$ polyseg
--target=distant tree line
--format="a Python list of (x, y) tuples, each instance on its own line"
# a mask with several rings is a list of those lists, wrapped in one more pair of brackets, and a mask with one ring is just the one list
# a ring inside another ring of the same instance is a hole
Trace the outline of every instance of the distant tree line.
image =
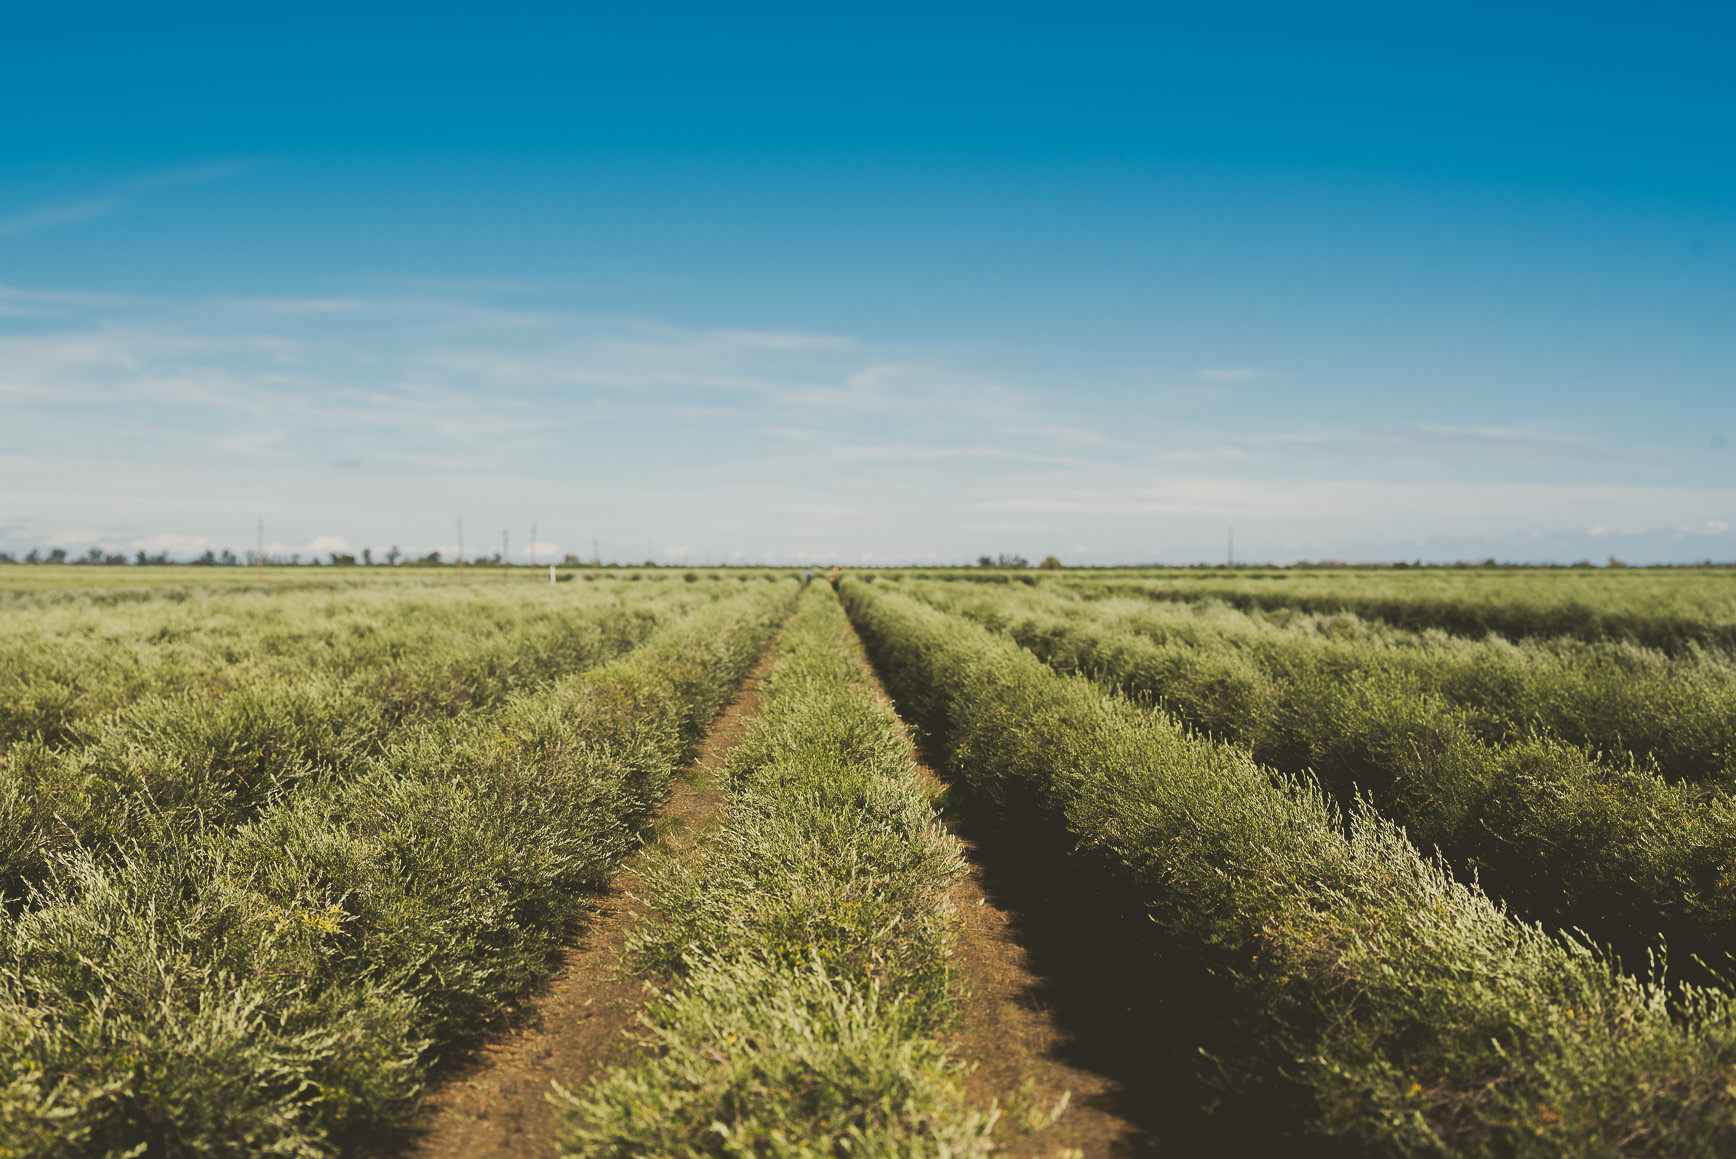
[[(132, 558), (93, 545), (83, 556), (74, 558), (64, 548), (32, 549), (22, 556), (0, 550), (0, 565), (15, 564), (251, 567), (259, 563), (258, 553), (250, 551), (241, 556), (228, 549), (218, 552), (208, 549), (193, 559), (175, 560), (165, 551), (153, 553), (138, 549)], [(1511, 570), (1587, 569), (1600, 566), (1584, 559), (1569, 564), (1501, 562), (1488, 558), (1477, 561), (1439, 562), (1349, 562), (1331, 559), (1280, 564), (1247, 562), (1235, 565), (1236, 570), (1404, 569), (1488, 569)], [(304, 565), (302, 553), (266, 555), (263, 562), (275, 566), (399, 566), (453, 566), (436, 549), (418, 557), (407, 556), (396, 544), (378, 555), (366, 546), (358, 553), (332, 552), (325, 561), (314, 555)], [(982, 568), (1021, 569), (1033, 566), (1020, 554), (979, 555), (975, 565)], [(1139, 563), (1107, 566), (1144, 569), (1191, 570), (1224, 568), (1226, 564), (1204, 562), (1192, 564)], [(566, 567), (660, 566), (652, 559), (641, 565), (587, 561), (569, 552), (561, 563)], [(517, 566), (496, 553), (462, 561), (473, 566)], [(1643, 565), (1653, 567), (1707, 568), (1736, 566), (1707, 559), (1702, 562)], [(1052, 554), (1035, 566), (1041, 570), (1055, 570), (1064, 565)], [(1615, 570), (1630, 566), (1612, 555), (1604, 566)]]
[[(152, 554), (141, 549), (130, 559), (123, 553), (108, 552), (99, 547), (93, 547), (82, 557), (70, 557), (65, 548), (33, 549), (21, 556), (0, 550), (0, 564), (42, 564), (166, 566), (219, 566), (228, 567), (255, 566), (259, 561), (258, 553), (250, 551), (241, 557), (228, 548), (219, 552), (209, 549), (194, 558), (183, 560), (172, 559), (166, 550)], [(274, 565), (303, 565), (301, 552), (286, 555), (266, 555), (263, 562)], [(329, 566), (356, 566), (359, 558), (353, 553), (330, 553)], [(382, 562), (395, 565), (404, 554), (395, 546), (382, 555)], [(372, 550), (364, 547), (360, 560), (361, 565), (372, 565), (376, 562)], [(434, 551), (416, 563), (440, 563), (440, 553)], [(322, 560), (315, 555), (306, 562), (309, 566), (321, 566)]]
[[(240, 556), (227, 548), (219, 552), (208, 549), (196, 557), (185, 560), (172, 559), (167, 552), (149, 553), (140, 549), (131, 560), (124, 553), (111, 553), (94, 546), (82, 557), (71, 557), (65, 548), (33, 549), (21, 557), (12, 552), (0, 552), (0, 564), (43, 564), (173, 566), (216, 566), (235, 567), (256, 566), (260, 561), (259, 554), (251, 550)], [(452, 566), (437, 549), (417, 557), (408, 556), (396, 544), (378, 555), (367, 546), (358, 553), (332, 552), (323, 560), (318, 556), (310, 556), (304, 565), (302, 553), (266, 554), (264, 563), (276, 566), (398, 566), (401, 560), (405, 566)], [(463, 562), (478, 566), (516, 566), (496, 552), (492, 555), (476, 557)], [(583, 562), (568, 554), (566, 564), (572, 566)]]

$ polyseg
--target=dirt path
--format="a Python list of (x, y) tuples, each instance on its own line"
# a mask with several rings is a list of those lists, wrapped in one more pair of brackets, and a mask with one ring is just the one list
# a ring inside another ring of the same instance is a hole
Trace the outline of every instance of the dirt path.
[[(1156, 1140), (1118, 1109), (1126, 1094), (1115, 1079), (1065, 1060), (1072, 1042), (1046, 998), (1052, 987), (1035, 970), (1019, 938), (1019, 915), (1000, 903), (975, 843), (960, 835), (968, 860), (968, 873), (952, 893), (960, 919), (955, 952), (958, 967), (972, 989), (954, 1042), (960, 1054), (976, 1066), (966, 1085), (973, 1102), (982, 1107), (997, 1099), (1009, 1113), (998, 1132), (999, 1154), (1023, 1157), (1078, 1155), (1088, 1159), (1157, 1154)], [(1054, 1123), (1028, 1134), (1019, 1133), (1020, 1120), (1051, 1111), (1065, 1095), (1070, 1102)], [(874, 695), (889, 705), (893, 704), (852, 628), (853, 646), (865, 661)], [(917, 756), (918, 772), (938, 792), (943, 787), (939, 777)]]
[[(554, 1080), (575, 1089), (600, 1071), (634, 1061), (635, 1052), (625, 1034), (646, 995), (646, 983), (617, 969), (618, 955), (637, 920), (648, 912), (645, 904), (626, 889), (646, 853), (627, 859), (610, 890), (598, 901), (592, 921), (564, 951), (562, 963), (544, 990), (524, 1003), (522, 1026), (479, 1049), (464, 1065), (433, 1088), (425, 1101), (421, 1123), (402, 1153), (409, 1159), (553, 1159), (558, 1116), (546, 1097)], [(711, 777), (758, 711), (758, 684), (774, 653), (768, 648), (700, 744), (696, 757), (654, 822), (663, 847), (689, 852), (720, 814), (725, 798)]]

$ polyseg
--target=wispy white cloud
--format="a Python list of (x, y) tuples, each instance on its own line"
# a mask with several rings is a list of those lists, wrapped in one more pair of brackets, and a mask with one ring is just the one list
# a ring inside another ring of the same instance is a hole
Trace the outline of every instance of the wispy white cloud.
[(798, 333), (794, 332), (769, 332), (734, 330), (710, 331), (712, 339), (743, 349), (780, 351), (797, 350), (850, 350), (858, 348), (854, 340), (842, 336)]
[[(977, 510), (1059, 515), (1181, 515), (1265, 521), (1270, 524), (1306, 522), (1316, 526), (1412, 526), (1435, 533), (1481, 531), (1517, 535), (1525, 524), (1541, 523), (1558, 527), (1583, 527), (1586, 512), (1607, 511), (1625, 534), (1648, 534), (1643, 512), (1690, 509), (1736, 509), (1736, 491), (1647, 485), (1577, 485), (1518, 482), (1449, 482), (1361, 478), (1339, 479), (1265, 479), (1246, 477), (1193, 476), (1113, 490), (1070, 488), (1057, 493), (1027, 494), (976, 501), (971, 506)], [(1609, 524), (1592, 524), (1587, 535), (1610, 534)], [(1707, 534), (1716, 520), (1702, 524)]]
[[(705, 328), (435, 294), (420, 285), (409, 292), (158, 303), (0, 289), (0, 300), (57, 314), (0, 336), (0, 396), (13, 446), (0, 461), (0, 492), (25, 521), (0, 527), (0, 546), (72, 541), (64, 529), (110, 528), (101, 542), (119, 547), (155, 534), (220, 547), (213, 525), (236, 529), (227, 546), (244, 551), (260, 510), (285, 544), (397, 542), (411, 551), (449, 550), (453, 514), (522, 531), (539, 512), (552, 540), (604, 539), (604, 556), (644, 558), (647, 536), (721, 559), (726, 549), (790, 559), (957, 558), (1013, 550), (1037, 559), (1068, 544), (1099, 543), (1105, 559), (1159, 558), (1151, 542), (1221, 544), (1225, 522), (1252, 543), (1286, 543), (1317, 557), (1358, 533), (1406, 543), (1435, 534), (1591, 537), (1585, 527), (1648, 529), (1711, 545), (1736, 518), (1736, 495), (1665, 488), (1534, 486), (1517, 477), (1545, 462), (1601, 479), (1626, 461), (1597, 444), (1549, 429), (1495, 424), (1310, 426), (1181, 420), (1167, 403), (1134, 410), (1002, 378), (939, 351), (882, 347), (845, 336), (769, 329)], [(1416, 464), (1483, 476), (1479, 485), (1418, 479)]]
[(1058, 423), (1024, 425), (1014, 424), (999, 424), (994, 427), (995, 432), (1024, 439), (1028, 439), (1080, 448), (1106, 449), (1117, 448), (1131, 448), (1144, 445), (1145, 440), (1131, 438), (1096, 429)]
[(75, 224), (109, 215), (145, 195), (173, 188), (200, 185), (233, 177), (260, 164), (256, 159), (236, 159), (200, 165), (163, 170), (121, 183), (105, 193), (76, 198), (15, 212), (0, 218), (0, 238), (24, 236), (42, 229)]
[(132, 303), (134, 299), (119, 295), (79, 293), (48, 290), (31, 290), (0, 283), (0, 316), (33, 317), (64, 317), (82, 308), (122, 308)]
[(1490, 426), (1460, 428), (1421, 424), (1407, 427), (1347, 427), (1269, 432), (1234, 438), (1219, 437), (1157, 447), (1151, 460), (1174, 464), (1249, 464), (1259, 461), (1313, 461), (1390, 459), (1414, 462), (1486, 458), (1532, 462), (1543, 459), (1606, 464), (1631, 454), (1578, 438), (1542, 431)]
[(19, 236), (52, 226), (67, 225), (107, 215), (118, 209), (130, 199), (119, 194), (64, 202), (21, 212), (0, 219), (0, 237)]
[(268, 313), (289, 314), (316, 314), (357, 313), (367, 310), (370, 305), (365, 299), (352, 298), (300, 298), (250, 299), (238, 300), (237, 305)]
[(932, 462), (946, 460), (993, 460), (1027, 463), (1064, 463), (1072, 460), (1004, 447), (973, 445), (952, 446), (907, 444), (857, 444), (834, 446), (830, 453), (838, 459), (857, 462)]

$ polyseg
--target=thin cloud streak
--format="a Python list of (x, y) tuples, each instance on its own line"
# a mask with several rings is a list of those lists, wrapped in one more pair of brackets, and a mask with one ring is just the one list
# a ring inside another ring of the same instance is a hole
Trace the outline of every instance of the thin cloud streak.
[[(571, 543), (601, 537), (642, 558), (644, 537), (782, 558), (967, 559), (986, 551), (1050, 552), (1067, 543), (1101, 543), (1104, 562), (1210, 550), (1230, 521), (1253, 542), (1286, 543), (1299, 554), (1367, 535), (1397, 543), (1438, 534), (1587, 535), (1586, 527), (1699, 528), (1736, 521), (1736, 497), (1721, 491), (1632, 485), (1539, 485), (1520, 477), (1540, 462), (1631, 468), (1649, 461), (1554, 431), (1488, 424), (1273, 427), (1228, 439), (1207, 415), (1181, 426), (1161, 408), (1104, 408), (920, 349), (887, 349), (847, 336), (765, 328), (685, 328), (656, 320), (432, 297), (421, 287), (411, 296), (326, 295), (199, 302), (104, 301), (59, 293), (52, 325), (0, 337), (0, 391), (20, 453), (0, 457), (0, 485), (27, 516), (0, 532), (0, 550), (67, 540), (66, 530), (104, 526), (103, 511), (125, 511), (131, 534), (213, 538), (212, 512), (271, 511), (290, 542), (327, 534), (430, 551), (460, 510), (481, 526), (527, 524), (530, 510)], [(1417, 464), (1472, 466), (1490, 478), (1477, 485), (1407, 477)], [(1, 302), (46, 296), (11, 288)]]
[(113, 214), (142, 197), (170, 189), (195, 186), (229, 179), (256, 167), (261, 163), (258, 159), (237, 159), (162, 171), (125, 182), (109, 193), (69, 200), (0, 217), (0, 238), (25, 236), (43, 229), (76, 224)]

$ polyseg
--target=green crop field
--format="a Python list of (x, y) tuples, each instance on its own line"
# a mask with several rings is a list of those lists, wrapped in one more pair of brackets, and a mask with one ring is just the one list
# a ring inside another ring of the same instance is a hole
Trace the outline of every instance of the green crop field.
[[(547, 983), (559, 949), (582, 935), (625, 862), (645, 907), (611, 968), (647, 984), (623, 1060), (547, 1088), (559, 1116), (540, 1145), (573, 1156), (1060, 1154), (1066, 1100), (1038, 1107), (989, 1039), (964, 1035), (983, 990), (960, 946), (959, 882), (1010, 857), (1041, 877), (1007, 936), (1040, 939), (1051, 910), (1090, 912), (1070, 933), (1044, 999), (1064, 1028), (1096, 978), (1128, 1003), (1074, 1053), (1121, 1085), (1114, 1106), (1161, 1142), (1397, 1155), (1707, 1155), (1736, 1153), (1736, 581), (1712, 570), (1186, 572), (909, 569), (846, 575), (837, 594), (785, 572), (739, 569), (486, 573), (434, 568), (17, 568), (0, 571), (0, 1156), (397, 1155), (412, 1149), (425, 1093), (453, 1080), (448, 1061), (517, 1031), (505, 1012)], [(688, 847), (643, 852), (678, 775), (753, 669), (753, 715), (716, 773), (718, 820)], [(942, 780), (924, 780), (913, 739)]]
[(1079, 852), (1141, 893), (1148, 916), (1230, 982), (1240, 1055), (1215, 1059), (1221, 1085), (1284, 1090), (1303, 1132), (1351, 1138), (1380, 1154), (1720, 1154), (1736, 1143), (1736, 1024), (1729, 985), (1736, 875), (1723, 731), (1729, 727), (1728, 577), (1708, 574), (1599, 576), (1595, 585), (1570, 572), (1530, 575), (1392, 575), (1201, 577), (892, 576), (846, 587), (851, 611), (903, 706), (929, 729), (953, 775), (1004, 816), (1064, 829)]
[(484, 1028), (504, 1003), (533, 984), (655, 805), (687, 748), (787, 616), (795, 584), (743, 574), (743, 582), (617, 581), (564, 585), (357, 582), (332, 586), (166, 588), (142, 593), (93, 590), (19, 596), (1, 609), (6, 716), (0, 826), (6, 906), (0, 937), (0, 1145), (13, 1155), (321, 1154), (356, 1146), (409, 1115), (432, 1057)]

